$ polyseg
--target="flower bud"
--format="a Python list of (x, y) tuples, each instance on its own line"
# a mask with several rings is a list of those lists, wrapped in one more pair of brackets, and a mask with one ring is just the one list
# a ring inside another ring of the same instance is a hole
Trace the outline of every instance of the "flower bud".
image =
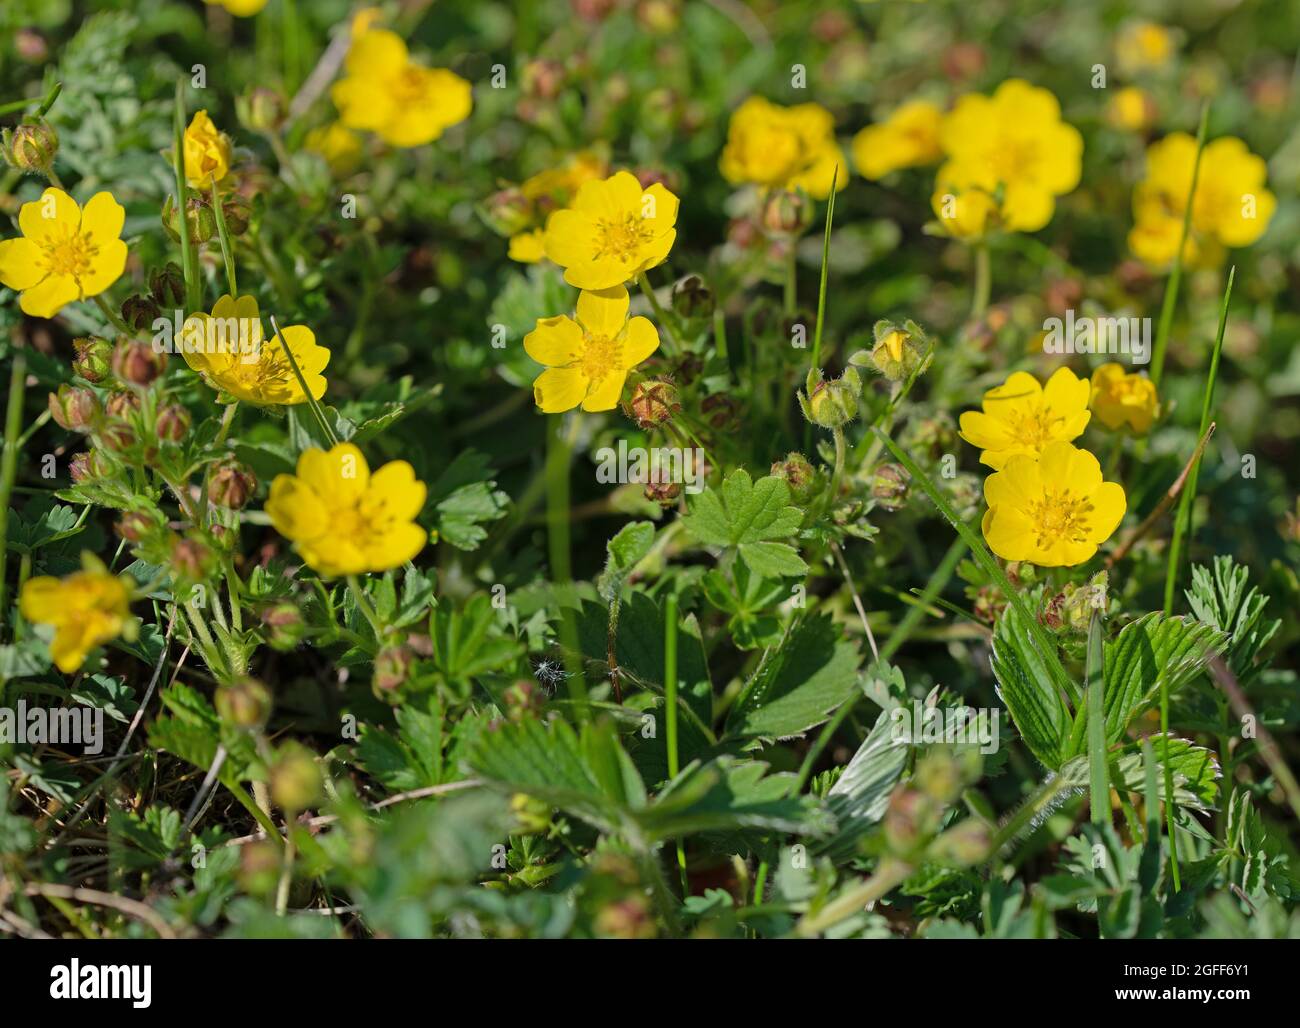
[(275, 90), (259, 86), (248, 93), (237, 97), (235, 102), (237, 118), (242, 125), (251, 131), (263, 134), (276, 132), (283, 124), (288, 112), (284, 96)]
[(283, 862), (278, 845), (267, 839), (255, 841), (240, 847), (240, 867), (237, 875), (239, 884), (243, 891), (253, 896), (269, 896), (276, 890), (281, 874)]
[(115, 376), (125, 384), (142, 387), (147, 386), (160, 376), (165, 369), (167, 360), (166, 355), (155, 351), (150, 343), (121, 338), (115, 346), (112, 357), (112, 369)]
[(105, 406), (106, 413), (109, 417), (121, 419), (131, 413), (141, 409), (140, 397), (134, 393), (123, 391), (111, 392)]
[(813, 204), (807, 193), (801, 190), (783, 190), (771, 192), (765, 201), (761, 218), (764, 229), (771, 235), (796, 237), (802, 235), (811, 226), (813, 215)]
[(672, 304), (675, 311), (682, 317), (688, 319), (706, 319), (712, 317), (714, 306), (713, 293), (698, 276), (692, 275), (684, 279), (675, 286), (672, 293)]
[(677, 482), (661, 482), (651, 481), (644, 487), (643, 494), (648, 501), (653, 502), (665, 509), (669, 509), (676, 505), (682, 493), (682, 484)]
[(895, 511), (905, 506), (909, 491), (911, 476), (902, 465), (894, 463), (884, 463), (877, 467), (873, 473), (870, 485), (871, 494), (881, 508), (888, 511)]
[(993, 839), (989, 826), (975, 818), (968, 818), (951, 828), (935, 839), (928, 851), (928, 856), (940, 863), (960, 867), (971, 867), (982, 863), (989, 858)]
[(250, 225), (252, 214), (252, 208), (247, 199), (237, 194), (222, 197), (222, 215), (225, 221), (228, 234), (232, 237), (240, 237), (246, 233)]
[(269, 718), (272, 706), (272, 699), (269, 691), (263, 683), (253, 678), (245, 677), (233, 683), (224, 685), (218, 688), (215, 695), (215, 707), (222, 720), (242, 729), (254, 730), (263, 727)]
[(52, 170), (53, 163), (58, 150), (58, 137), (55, 129), (42, 119), (36, 119), (11, 129), (3, 129), (3, 152), (6, 162), (19, 170), (48, 176)]
[(675, 386), (671, 382), (661, 379), (652, 379), (638, 383), (633, 390), (631, 397), (626, 406), (626, 413), (643, 429), (647, 430), (668, 421), (681, 409)]
[(514, 793), (510, 801), (510, 812), (516, 822), (510, 834), (528, 835), (544, 833), (551, 825), (551, 806), (544, 801), (524, 793)]
[(909, 321), (900, 326), (887, 321), (879, 321), (874, 328), (875, 343), (870, 351), (858, 351), (849, 358), (849, 364), (858, 367), (870, 367), (891, 381), (903, 381), (913, 374), (920, 365), (926, 341), (925, 335), (915, 323)]
[[(191, 195), (186, 203), (186, 219), (190, 241), (197, 244), (201, 244), (211, 240), (217, 231), (215, 217), (209, 202), (203, 196)], [(180, 233), (178, 213), (173, 195), (169, 193), (165, 199), (161, 214), (161, 218), (164, 229), (173, 241), (180, 241)]]
[(126, 511), (114, 526), (118, 536), (128, 542), (135, 544), (141, 543), (159, 530), (162, 526), (157, 519), (149, 513), (144, 511)]
[(322, 784), (321, 772), (313, 755), (301, 744), (290, 742), (281, 747), (270, 767), (270, 784), (272, 797), (275, 803), (286, 811), (295, 813), (306, 809), (319, 800)]
[(931, 836), (938, 825), (942, 811), (930, 796), (907, 784), (898, 788), (891, 795), (883, 822), (884, 836), (890, 848), (895, 854), (906, 856)]
[(415, 655), (409, 647), (401, 644), (384, 646), (376, 656), (373, 669), (372, 686), (378, 696), (394, 696), (408, 680)]
[(111, 368), (112, 345), (108, 340), (95, 336), (74, 338), (73, 343), (75, 354), (71, 364), (73, 372), (88, 382), (99, 383), (109, 375)]
[(233, 461), (227, 461), (214, 468), (208, 486), (208, 497), (211, 502), (219, 506), (237, 510), (244, 508), (254, 495), (257, 485), (257, 480), (251, 468), (241, 463)]
[(266, 633), (267, 642), (272, 648), (282, 652), (292, 650), (301, 640), (305, 633), (305, 622), (301, 612), (293, 603), (285, 601), (271, 605), (262, 611), (261, 619)]
[(49, 58), (49, 47), (44, 37), (34, 29), (22, 28), (15, 33), (14, 40), (14, 49), (19, 58), (31, 64), (44, 64)]
[(564, 67), (556, 61), (544, 59), (534, 59), (527, 62), (522, 71), (522, 91), (525, 97), (546, 100), (552, 100), (558, 95), (564, 83), (565, 75)]
[(609, 903), (600, 909), (594, 920), (593, 927), (596, 934), (602, 938), (625, 939), (654, 939), (657, 934), (655, 919), (644, 896), (633, 893), (620, 900)]
[(861, 381), (855, 369), (850, 366), (839, 379), (823, 380), (820, 369), (811, 369), (806, 380), (807, 393), (799, 392), (798, 399), (803, 413), (810, 422), (824, 428), (839, 428), (856, 418), (858, 410), (858, 395), (861, 389)]
[(817, 471), (805, 456), (797, 452), (790, 452), (783, 461), (774, 462), (771, 467), (771, 474), (786, 481), (790, 492), (792, 502), (798, 505), (803, 505), (811, 498), (815, 490)]
[(527, 230), (534, 223), (534, 212), (531, 203), (518, 186), (510, 186), (491, 195), (482, 207), (482, 217), (491, 229), (499, 235), (506, 237), (511, 237)]
[(159, 438), (168, 442), (180, 442), (188, 434), (191, 424), (191, 417), (187, 409), (177, 404), (171, 404), (161, 409), (158, 413), (155, 425), (155, 429)]
[(734, 432), (739, 428), (741, 415), (740, 402), (734, 397), (720, 393), (714, 393), (704, 398), (700, 405), (700, 411), (707, 424), (716, 431), (721, 433)]
[(150, 297), (134, 295), (125, 300), (120, 308), (123, 321), (135, 332), (145, 332), (151, 330), (155, 322), (161, 315), (161, 311), (156, 302)]
[(163, 267), (152, 270), (149, 281), (151, 294), (154, 300), (165, 310), (183, 309), (186, 301), (186, 287), (182, 269), (173, 262), (169, 262)]
[(202, 581), (207, 578), (213, 562), (212, 549), (198, 538), (176, 538), (172, 546), (169, 563), (174, 575), (183, 581), (193, 583)]
[(101, 412), (100, 404), (94, 392), (84, 387), (77, 387), (61, 384), (56, 393), (49, 393), (48, 407), (53, 420), (65, 430), (84, 432), (89, 431), (99, 419)]
[(131, 449), (137, 441), (136, 433), (131, 424), (123, 420), (111, 419), (106, 423), (99, 426), (96, 433), (103, 448), (110, 453), (122, 454)]
[(92, 449), (75, 455), (70, 462), (70, 477), (75, 485), (87, 481), (106, 476), (112, 471), (112, 461), (100, 451)]

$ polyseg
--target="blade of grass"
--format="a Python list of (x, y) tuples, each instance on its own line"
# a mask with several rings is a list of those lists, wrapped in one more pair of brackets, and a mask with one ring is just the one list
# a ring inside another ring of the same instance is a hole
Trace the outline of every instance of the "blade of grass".
[[(1175, 519), (1166, 572), (1164, 596), (1164, 610), (1171, 615), (1183, 539), (1190, 532), (1192, 507), (1196, 493), (1201, 457), (1199, 453), (1192, 462), (1186, 485), (1181, 494)], [(1222, 301), (1219, 321), (1203, 398), (1198, 437), (1205, 437), (1211, 423), (1214, 392), (1220, 360), (1228, 310), (1235, 277), (1235, 266), (1230, 269)]]
[[(547, 415), (547, 449), (545, 471), (547, 506), (548, 551), (552, 581), (558, 590), (563, 590), (571, 584), (570, 543), (570, 441), (563, 428), (564, 414)], [(590, 715), (577, 628), (572, 609), (560, 602), (560, 622), (559, 631), (569, 688), (578, 721), (586, 721)]]
[(1183, 254), (1189, 232), (1194, 198), (1199, 178), (1199, 170), (1205, 143), (1210, 104), (1207, 100), (1202, 107), (1196, 140), (1196, 152), (1193, 166), (1191, 184), (1183, 217), (1180, 239), (1164, 294), (1151, 366), (1151, 380), (1158, 388), (1161, 381), (1166, 350), (1172, 325), (1173, 314), (1180, 288), (1183, 268)]
[[(676, 594), (671, 592), (665, 597), (664, 675), (665, 709), (665, 728), (669, 779), (675, 779), (679, 772), (677, 708), (678, 684), (677, 678), (678, 602)], [(689, 887), (683, 841), (679, 838), (675, 845), (683, 898), (689, 894)]]
[(215, 172), (211, 180), (211, 187), (212, 203), (228, 284), (232, 298), (238, 297), (233, 249), (224, 215), (224, 211), (218, 191)]
[(1103, 620), (1100, 610), (1093, 610), (1087, 638), (1086, 669), (1088, 724), (1088, 742), (1090, 781), (1090, 816), (1093, 824), (1100, 826), (1110, 822), (1109, 781), (1106, 754), (1104, 700)]
[[(9, 504), (15, 482), (23, 406), (23, 397), (26, 372), (26, 354), (20, 349), (14, 352), (7, 402), (3, 455), (0, 459), (0, 626), (8, 623), (8, 601), (6, 589), (8, 516)], [(2, 699), (5, 681), (0, 677), (0, 699)]]
[(280, 345), (303, 392), (314, 417), (331, 446), (337, 446), (340, 441), (334, 430), (328, 422), (318, 400), (312, 395), (304, 376), (291, 349), (281, 333), (274, 315), (269, 318), (273, 328), (274, 338), (279, 339)]
[(196, 311), (201, 307), (202, 298), (196, 254), (190, 237), (187, 215), (188, 195), (184, 147), (184, 110), (183, 81), (178, 79), (175, 91), (174, 126), (174, 153), (173, 157), (177, 199), (177, 220), (181, 246), (182, 268), (186, 286), (187, 314)]
[(812, 359), (812, 368), (820, 368), (821, 346), (825, 315), (828, 273), (828, 259), (834, 212), (838, 174), (839, 168), (837, 164), (833, 172), (830, 190), (827, 203), (819, 286), (817, 317), (815, 326)]

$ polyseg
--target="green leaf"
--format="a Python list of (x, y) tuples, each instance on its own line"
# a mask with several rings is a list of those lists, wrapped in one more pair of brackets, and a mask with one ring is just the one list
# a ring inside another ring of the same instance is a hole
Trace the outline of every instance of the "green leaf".
[(846, 640), (843, 632), (825, 613), (798, 618), (791, 626), (782, 642), (767, 654), (733, 706), (727, 721), (727, 734), (734, 737), (790, 738), (825, 721), (858, 687), (857, 671), (860, 659), (856, 645)]
[(883, 711), (868, 735), (827, 795), (827, 806), (836, 819), (838, 827), (837, 834), (819, 850), (834, 859), (844, 859), (853, 853), (861, 837), (883, 817), (891, 792), (901, 778), (911, 747), (895, 741), (890, 711)]
[(436, 529), (441, 539), (461, 550), (471, 551), (477, 548), (488, 535), (483, 525), (499, 519), (505, 515), (510, 501), (508, 495), (497, 489), (487, 457), (473, 450), (466, 450), (457, 457), (430, 486), (429, 501), (437, 515)]
[(607, 557), (604, 571), (597, 581), (597, 591), (608, 604), (616, 600), (631, 571), (650, 550), (655, 536), (655, 525), (650, 521), (635, 521), (626, 525), (606, 543)]
[(1249, 574), (1247, 569), (1236, 564), (1230, 556), (1219, 555), (1215, 558), (1212, 570), (1198, 564), (1192, 568), (1192, 588), (1185, 593), (1196, 619), (1224, 632), (1228, 638), (1223, 658), (1240, 683), (1244, 684), (1264, 669), (1268, 662), (1259, 660), (1258, 655), (1272, 639), (1282, 625), (1278, 619), (1264, 620), (1263, 614), (1269, 598), (1254, 587), (1246, 590)]
[[(1170, 736), (1168, 741), (1169, 763), (1172, 769), (1175, 789), (1174, 800), (1177, 805), (1197, 810), (1213, 809), (1218, 796), (1221, 771), (1215, 752), (1175, 736)], [(1114, 787), (1139, 794), (1144, 792), (1146, 774), (1141, 749), (1137, 743), (1131, 743), (1117, 751), (1111, 751), (1109, 758), (1109, 771)], [(1086, 788), (1089, 781), (1089, 759), (1085, 754), (1068, 759), (1059, 770), (1061, 777), (1069, 788)], [(1155, 734), (1148, 737), (1153, 748), (1159, 775), (1162, 781), (1164, 774), (1163, 753), (1165, 744), (1163, 735)]]
[(1106, 645), (1104, 702), (1107, 745), (1114, 745), (1123, 738), (1129, 724), (1158, 697), (1163, 682), (1172, 694), (1202, 671), (1211, 657), (1224, 646), (1224, 635), (1209, 625), (1184, 616), (1170, 616), (1156, 610), (1125, 626), (1113, 642)]
[(451, 682), (468, 685), (474, 677), (505, 668), (515, 662), (524, 652), (524, 645), (501, 628), (490, 598), (486, 594), (478, 593), (469, 598), (459, 610), (448, 602), (432, 610), (430, 630), (435, 667)]
[(1058, 769), (1066, 755), (1070, 721), (1065, 701), (1052, 685), (1053, 678), (1026, 625), (1015, 607), (1008, 604), (996, 623), (993, 641), (992, 667), (1000, 696), (1028, 748), (1049, 769)]
[(801, 509), (789, 504), (790, 494), (787, 482), (774, 476), (764, 477), (755, 484), (743, 469), (737, 469), (726, 478), (720, 492), (710, 487), (690, 501), (690, 513), (682, 519), (683, 526), (691, 537), (701, 544), (736, 548), (752, 570), (767, 577), (797, 576), (806, 573), (808, 567), (791, 545), (774, 541), (790, 537), (797, 532), (803, 517)]

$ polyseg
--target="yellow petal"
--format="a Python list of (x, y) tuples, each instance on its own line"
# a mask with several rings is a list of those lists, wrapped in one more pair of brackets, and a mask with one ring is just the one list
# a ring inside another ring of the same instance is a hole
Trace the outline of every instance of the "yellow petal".
[(127, 245), (120, 239), (114, 238), (100, 244), (98, 252), (93, 260), (90, 272), (79, 279), (80, 288), (84, 297), (91, 297), (103, 292), (121, 277), (124, 271), (128, 253)]
[(92, 196), (83, 209), (81, 220), (81, 231), (89, 234), (93, 243), (101, 248), (110, 242), (119, 240), (124, 226), (125, 210), (108, 191), (101, 191)]
[(660, 339), (657, 329), (648, 318), (637, 316), (628, 321), (623, 344), (623, 364), (626, 369), (631, 369), (651, 356), (659, 347)]
[(569, 410), (579, 405), (585, 397), (588, 386), (588, 380), (580, 370), (568, 368), (548, 368), (533, 383), (535, 403), (544, 413), (557, 413)]
[(297, 477), (301, 479), (330, 507), (346, 506), (355, 503), (364, 495), (370, 480), (370, 472), (364, 455), (355, 444), (344, 442), (333, 447), (328, 452), (317, 449), (306, 450), (300, 455), (297, 468)]
[(0, 241), (0, 283), (13, 290), (20, 291), (33, 287), (45, 277), (46, 271), (41, 262), (42, 250), (27, 238), (20, 237), (12, 239)]
[(578, 321), (590, 334), (614, 338), (622, 331), (627, 320), (629, 296), (622, 284), (605, 290), (581, 292), (577, 300), (576, 311)]
[(80, 289), (76, 280), (70, 276), (58, 275), (51, 275), (35, 286), (23, 292), (20, 297), (20, 307), (23, 312), (36, 317), (52, 318), (66, 305), (80, 298)]
[(627, 376), (626, 371), (619, 370), (611, 373), (592, 385), (590, 391), (582, 403), (582, 409), (589, 412), (596, 412), (613, 409), (618, 405)]
[(52, 187), (46, 189), (40, 199), (22, 205), (19, 214), (19, 224), (24, 236), (39, 245), (52, 235), (57, 239), (65, 238), (80, 228), (81, 210), (74, 200), (63, 190)]
[(536, 328), (525, 336), (523, 343), (526, 352), (534, 361), (545, 366), (560, 367), (573, 363), (582, 355), (583, 333), (578, 323), (566, 316), (560, 315), (537, 320)]
[(396, 460), (383, 465), (371, 477), (369, 490), (362, 502), (361, 509), (369, 517), (375, 519), (381, 518), (408, 521), (414, 520), (423, 508), (427, 497), (427, 486), (417, 479), (411, 465), (403, 460)]

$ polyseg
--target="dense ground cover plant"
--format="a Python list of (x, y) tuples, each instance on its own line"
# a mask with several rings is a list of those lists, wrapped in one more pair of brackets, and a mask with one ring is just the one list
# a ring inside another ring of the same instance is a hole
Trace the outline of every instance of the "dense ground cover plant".
[(1280, 936), (1300, 934), (1296, 783), (1300, 412), (1296, 239), (1300, 146), (1292, 105), (1300, 23), (1285, 2), (1134, 15), (1124, 4), (684, 4), (671, 0), (348, 5), (340, 0), (74, 5), (7, 3), (0, 75), (6, 169), (0, 181), (0, 353), (7, 385), (0, 511), (0, 933), (24, 936)]

